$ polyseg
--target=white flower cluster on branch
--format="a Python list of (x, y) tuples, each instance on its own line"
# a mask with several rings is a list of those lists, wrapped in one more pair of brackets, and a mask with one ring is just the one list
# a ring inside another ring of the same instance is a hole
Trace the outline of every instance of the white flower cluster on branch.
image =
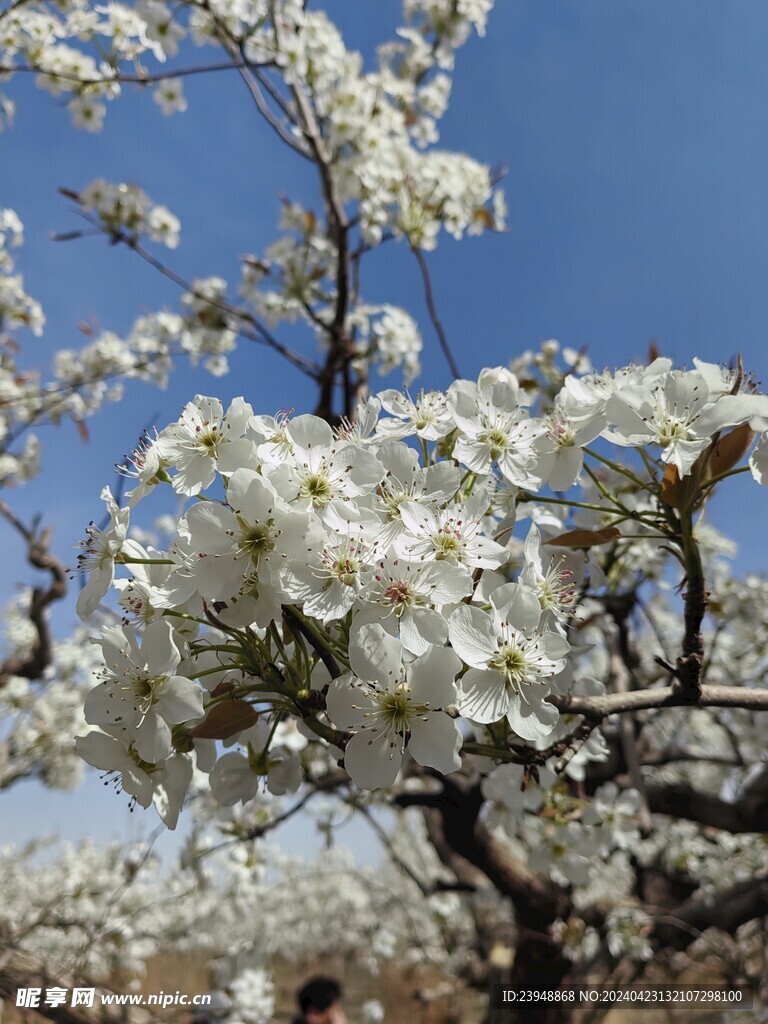
[[(443, 775), (461, 767), (461, 750), (505, 758), (521, 740), (538, 745), (554, 735), (573, 694), (602, 692), (605, 684), (589, 683), (589, 647), (576, 638), (581, 616), (606, 585), (603, 569), (589, 553), (609, 544), (615, 564), (625, 551), (672, 549), (689, 574), (686, 620), (705, 611), (694, 606), (701, 556), (690, 516), (747, 451), (754, 432), (768, 426), (768, 397), (756, 392), (745, 375), (698, 362), (694, 370), (677, 370), (661, 359), (611, 374), (566, 374), (555, 397), (523, 390), (512, 371), (485, 369), (476, 382), (458, 381), (444, 393), (381, 392), (360, 409), (356, 427), (333, 429), (316, 416), (257, 416), (242, 398), (225, 409), (218, 400), (199, 396), (137, 454), (129, 471), (136, 481), (122, 510), (105, 490), (111, 525), (90, 534), (80, 561), (89, 578), (80, 596), (80, 611), (89, 615), (106, 595), (118, 565), (133, 575), (116, 582), (127, 621), (102, 632), (103, 678), (86, 700), (86, 719), (101, 730), (77, 741), (82, 755), (97, 767), (120, 774), (123, 787), (146, 807), (154, 797), (173, 826), (196, 765), (209, 775), (214, 798), (225, 804), (252, 797), (259, 775), (284, 792), (301, 782), (300, 759), (281, 747), (286, 721), (296, 720), (304, 740), (328, 743), (355, 782), (365, 789), (392, 786), (406, 756)], [(129, 518), (159, 485), (192, 499), (169, 549), (156, 551), (125, 539)], [(700, 685), (701, 652), (687, 632), (682, 657), (670, 669), (683, 691)], [(552, 535), (546, 511), (571, 509), (577, 517), (571, 530)], [(643, 454), (633, 469), (611, 459), (606, 441)], [(592, 501), (562, 496), (583, 476), (597, 489)], [(509, 541), (516, 519), (533, 518), (518, 556)], [(632, 484), (628, 494), (609, 490), (599, 476), (603, 467)], [(216, 738), (240, 748), (217, 761)], [(493, 742), (487, 747), (470, 742), (486, 728)]]
[[(455, 893), (440, 893), (429, 901), (417, 899), (417, 887), (390, 862), (360, 868), (347, 848), (333, 845), (314, 858), (289, 856), (273, 844), (225, 843), (212, 850), (215, 835), (197, 836), (180, 865), (164, 863), (149, 842), (96, 844), (90, 840), (74, 844), (43, 840), (23, 846), (0, 845), (0, 880), (5, 898), (2, 917), (4, 937), (9, 935), (16, 949), (45, 959), (50, 973), (72, 972), (75, 977), (136, 988), (152, 959), (174, 955), (207, 957), (229, 992), (232, 1005), (231, 1021), (268, 1022), (273, 994), (270, 971), (280, 962), (301, 969), (332, 948), (350, 964), (376, 975), (386, 964), (400, 960), (453, 972), (471, 959), (472, 918)], [(412, 846), (423, 847), (424, 839), (407, 828)]]

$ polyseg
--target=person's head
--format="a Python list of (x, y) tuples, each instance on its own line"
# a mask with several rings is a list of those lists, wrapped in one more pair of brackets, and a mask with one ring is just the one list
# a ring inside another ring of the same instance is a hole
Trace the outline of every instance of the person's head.
[(342, 989), (339, 983), (333, 978), (322, 976), (315, 976), (303, 985), (297, 994), (297, 999), (304, 1021), (308, 1024), (346, 1024), (346, 1017), (341, 1005)]

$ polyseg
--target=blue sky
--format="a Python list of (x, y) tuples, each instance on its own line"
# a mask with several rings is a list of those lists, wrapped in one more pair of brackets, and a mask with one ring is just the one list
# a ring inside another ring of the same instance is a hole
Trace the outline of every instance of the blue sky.
[[(747, 367), (764, 380), (768, 313), (768, 64), (764, 58), (768, 5), (758, 0), (497, 0), (486, 40), (474, 39), (459, 53), (452, 106), (443, 126), (442, 144), (508, 169), (509, 232), (456, 244), (448, 238), (430, 260), (437, 301), (464, 376), (502, 362), (549, 337), (587, 351), (598, 368), (643, 358), (652, 339), (663, 353), (688, 364), (693, 356), (724, 362), (740, 351)], [(261, 251), (275, 238), (279, 191), (303, 200), (314, 190), (305, 167), (284, 150), (260, 121), (238, 77), (227, 73), (186, 80), (189, 112), (166, 119), (147, 93), (131, 92), (110, 108), (103, 134), (93, 136), (71, 130), (66, 112), (25, 78), (11, 84), (18, 106), (17, 126), (0, 137), (0, 204), (15, 208), (27, 226), (27, 242), (22, 263), (28, 290), (42, 301), (49, 319), (45, 339), (29, 341), (30, 362), (44, 367), (58, 347), (81, 345), (78, 320), (123, 332), (142, 311), (176, 306), (177, 291), (126, 251), (111, 248), (101, 239), (53, 244), (47, 233), (77, 226), (57, 186), (80, 187), (96, 177), (136, 182), (182, 217), (182, 244), (168, 259), (185, 276), (217, 274), (236, 281), (239, 254)], [(85, 523), (99, 513), (98, 492), (146, 423), (166, 424), (197, 390), (227, 398), (242, 393), (260, 411), (312, 408), (312, 395), (301, 377), (268, 353), (242, 342), (230, 376), (216, 381), (202, 370), (179, 369), (166, 393), (134, 385), (95, 421), (87, 445), (69, 424), (44, 434), (44, 474), (12, 498), (24, 516), (40, 511), (55, 522), (57, 548), (67, 558)], [(68, 799), (22, 786), (3, 798), (0, 838), (38, 834), (46, 823), (65, 834), (130, 835), (138, 826), (108, 792), (93, 784)], [(391, 247), (373, 259), (362, 286), (367, 298), (403, 304), (422, 322), (427, 347), (421, 384), (444, 387), (450, 379), (429, 328), (414, 264), (404, 251)], [(761, 533), (767, 496), (739, 478), (711, 514), (749, 549), (740, 565), (766, 569), (766, 550), (746, 543)], [(331, 0), (324, 5), (341, 26), (349, 44), (369, 54), (397, 25), (398, 2)], [(13, 538), (0, 523), (5, 567), (1, 597), (30, 576)], [(70, 607), (57, 617), (63, 629), (74, 618)]]

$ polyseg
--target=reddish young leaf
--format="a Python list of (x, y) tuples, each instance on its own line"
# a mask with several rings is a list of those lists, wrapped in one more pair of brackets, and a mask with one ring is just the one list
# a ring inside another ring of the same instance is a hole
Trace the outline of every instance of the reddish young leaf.
[(243, 700), (236, 699), (231, 701), (226, 701), (212, 707), (205, 719), (200, 725), (190, 731), (195, 738), (214, 739), (226, 739), (250, 727), (259, 719), (251, 704)]
[(734, 468), (747, 452), (754, 437), (754, 433), (747, 422), (738, 426), (719, 438), (708, 460), (709, 477), (717, 476)]
[(677, 468), (674, 464), (668, 464), (663, 475), (662, 481), (661, 494), (662, 501), (667, 505), (673, 508), (680, 508), (685, 499), (686, 489), (684, 482), (680, 478)]

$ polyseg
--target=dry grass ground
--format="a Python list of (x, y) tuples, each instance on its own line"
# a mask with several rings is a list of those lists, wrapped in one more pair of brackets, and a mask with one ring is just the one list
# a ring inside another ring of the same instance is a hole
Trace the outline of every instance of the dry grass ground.
[[(366, 1000), (378, 999), (384, 1007), (386, 1024), (481, 1024), (485, 1016), (485, 1001), (481, 993), (454, 989), (435, 971), (387, 967), (375, 976), (340, 957), (332, 955), (298, 969), (295, 965), (280, 963), (273, 965), (276, 1001), (274, 1024), (291, 1024), (295, 1015), (295, 990), (314, 973), (329, 974), (339, 979), (345, 990), (345, 1003), (351, 1024), (358, 1024), (362, 1020), (361, 1009)], [(197, 956), (167, 955), (155, 958), (147, 964), (147, 971), (141, 989), (145, 994), (178, 991), (189, 996), (209, 992), (210, 982), (207, 958)], [(591, 1017), (589, 1024), (723, 1024), (723, 1012), (690, 1009), (627, 1011), (617, 1009)], [(0, 1013), (0, 1024), (40, 1024), (42, 1018), (32, 1011), (21, 1011), (6, 1005), (4, 1014)], [(692, 968), (680, 977), (681, 984), (713, 983), (719, 980), (713, 972)], [(184, 1024), (188, 1016), (180, 1007), (166, 1010), (163, 1018), (170, 1024)], [(747, 1011), (738, 1015), (739, 1024), (752, 1024), (757, 1019)], [(574, 1014), (574, 1024), (581, 1024), (583, 1016)], [(499, 1014), (499, 1024), (503, 1023), (504, 1015)]]

